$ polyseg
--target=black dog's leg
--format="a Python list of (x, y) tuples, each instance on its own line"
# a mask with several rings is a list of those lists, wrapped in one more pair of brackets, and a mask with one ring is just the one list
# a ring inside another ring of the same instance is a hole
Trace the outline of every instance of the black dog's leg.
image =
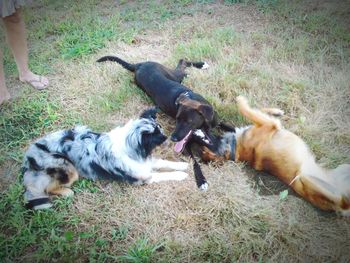
[(188, 75), (185, 72), (185, 70), (187, 66), (186, 67), (186, 62), (182, 59), (180, 59), (176, 68), (174, 72), (174, 73), (176, 77), (176, 81), (180, 83), (184, 80), (183, 79)]
[(207, 190), (208, 186), (208, 184), (197, 161), (193, 155), (191, 148), (191, 142), (190, 142), (186, 144), (186, 149), (192, 159), (193, 159), (194, 163), (193, 167), (196, 183), (198, 188), (203, 191)]
[(205, 65), (208, 65), (204, 62), (193, 62), (187, 61), (183, 59), (180, 59), (176, 68), (174, 72), (174, 74), (176, 77), (175, 81), (176, 81), (180, 83), (184, 80), (183, 79), (188, 75), (185, 73), (185, 69), (192, 66), (197, 68), (199, 69), (203, 69)]

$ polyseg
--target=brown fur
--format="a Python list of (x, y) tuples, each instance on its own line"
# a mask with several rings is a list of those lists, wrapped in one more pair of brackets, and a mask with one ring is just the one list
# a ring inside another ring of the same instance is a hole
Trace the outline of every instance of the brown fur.
[[(77, 181), (79, 176), (77, 171), (73, 166), (69, 164), (66, 168), (66, 170), (58, 169), (53, 169), (53, 173), (49, 175), (52, 177), (52, 180), (45, 190), (46, 193), (52, 195), (69, 196), (73, 196), (74, 192), (70, 189), (69, 189), (74, 182)], [(63, 176), (62, 175), (62, 171), (63, 173), (64, 171)]]
[[(240, 113), (253, 123), (253, 126), (237, 137), (236, 152), (235, 160), (248, 162), (251, 166), (257, 170), (263, 170), (277, 177), (284, 182), (289, 185), (302, 197), (321, 209), (326, 210), (340, 211), (343, 215), (350, 215), (350, 165), (344, 164), (333, 170), (328, 170), (321, 167), (316, 163), (313, 155), (305, 143), (296, 135), (287, 130), (283, 129), (279, 120), (266, 114), (261, 111), (250, 108), (245, 98), (241, 96), (237, 98), (238, 106)], [(267, 112), (277, 112), (267, 110)]]

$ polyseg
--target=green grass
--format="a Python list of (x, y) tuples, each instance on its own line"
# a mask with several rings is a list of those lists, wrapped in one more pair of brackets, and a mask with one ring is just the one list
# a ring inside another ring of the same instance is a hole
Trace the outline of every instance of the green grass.
[(118, 257), (118, 260), (120, 260), (123, 262), (141, 263), (145, 263), (152, 262), (152, 258), (154, 257), (155, 252), (163, 247), (163, 243), (155, 244), (151, 244), (147, 238), (142, 237), (142, 238), (137, 239), (134, 244), (130, 247), (128, 249), (125, 253), (124, 255)]
[(201, 61), (210, 59), (211, 60), (217, 60), (221, 53), (222, 49), (226, 46), (231, 46), (238, 43), (240, 37), (238, 33), (234, 31), (233, 27), (224, 27), (213, 30), (209, 35), (204, 28), (197, 32), (191, 40), (183, 43), (179, 43), (175, 48), (174, 53), (174, 57), (178, 59), (182, 58), (186, 58), (190, 60), (197, 60)]
[[(79, 220), (79, 215), (70, 215), (67, 208), (70, 206), (70, 201), (66, 200), (55, 203), (56, 210), (33, 212), (24, 208), (22, 195), (24, 190), (22, 184), (19, 182), (10, 186), (6, 192), (1, 194), (1, 200), (0, 204), (1, 218), (0, 226), (1, 232), (0, 245), (1, 249), (0, 258), (1, 262), (10, 262), (15, 258), (25, 253), (30, 258), (41, 261), (60, 254), (67, 258), (71, 257), (75, 258), (80, 247), (74, 243), (67, 244), (68, 240), (64, 238), (66, 234), (64, 228), (75, 225)], [(32, 247), (31, 253), (27, 254), (29, 247)]]
[(118, 80), (117, 86), (119, 86), (118, 90), (114, 87), (99, 94), (99, 98), (91, 98), (91, 105), (95, 105), (99, 111), (103, 111), (105, 113), (109, 113), (117, 111), (123, 109), (128, 101), (136, 97), (148, 103), (152, 103), (151, 102), (150, 98), (139, 88), (132, 82), (131, 76), (127, 75), (122, 75)]
[(50, 131), (54, 131), (55, 129), (67, 127), (79, 122), (79, 118), (68, 112), (65, 112), (58, 102), (54, 100), (49, 100), (47, 92), (43, 92), (31, 94), (28, 91), (23, 93), (19, 99), (10, 104), (0, 107), (0, 164), (8, 159), (12, 159), (18, 162), (21, 162), (22, 153), (21, 155), (22, 147), (24, 146), (30, 141)]
[[(107, 23), (100, 18), (96, 18), (92, 16), (87, 15), (80, 25), (71, 21), (64, 21), (59, 24), (57, 30), (60, 35), (61, 31), (61, 37), (56, 43), (62, 57), (65, 58), (76, 58), (91, 54), (104, 47), (106, 42), (115, 39), (120, 36), (120, 30), (118, 29), (119, 21), (119, 17), (113, 17), (109, 19)], [(83, 26), (84, 30), (81, 30)]]

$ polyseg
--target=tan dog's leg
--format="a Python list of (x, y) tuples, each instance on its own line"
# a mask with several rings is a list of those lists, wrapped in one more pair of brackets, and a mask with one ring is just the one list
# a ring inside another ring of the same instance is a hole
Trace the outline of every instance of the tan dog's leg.
[(270, 126), (276, 129), (281, 129), (281, 124), (279, 120), (272, 117), (267, 114), (255, 109), (252, 109), (249, 105), (246, 98), (242, 96), (238, 96), (236, 100), (237, 100), (238, 108), (241, 114), (251, 121), (257, 126)]

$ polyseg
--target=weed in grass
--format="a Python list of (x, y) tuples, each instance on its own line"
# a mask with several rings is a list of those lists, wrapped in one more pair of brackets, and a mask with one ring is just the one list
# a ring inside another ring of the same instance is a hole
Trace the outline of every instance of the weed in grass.
[(112, 229), (111, 236), (112, 234), (112, 240), (124, 240), (127, 236), (129, 231), (129, 227), (127, 225), (123, 225), (121, 226), (117, 229)]
[(154, 258), (154, 255), (156, 251), (163, 247), (163, 243), (154, 244), (150, 244), (148, 238), (142, 237), (144, 238), (139, 238), (127, 251), (124, 255), (120, 256), (118, 256), (118, 259), (124, 262), (143, 263), (152, 262), (152, 258)]
[(85, 178), (80, 178), (73, 186), (73, 188), (72, 188), (75, 193), (85, 192), (96, 193), (100, 190), (99, 189), (92, 180), (84, 179)]

